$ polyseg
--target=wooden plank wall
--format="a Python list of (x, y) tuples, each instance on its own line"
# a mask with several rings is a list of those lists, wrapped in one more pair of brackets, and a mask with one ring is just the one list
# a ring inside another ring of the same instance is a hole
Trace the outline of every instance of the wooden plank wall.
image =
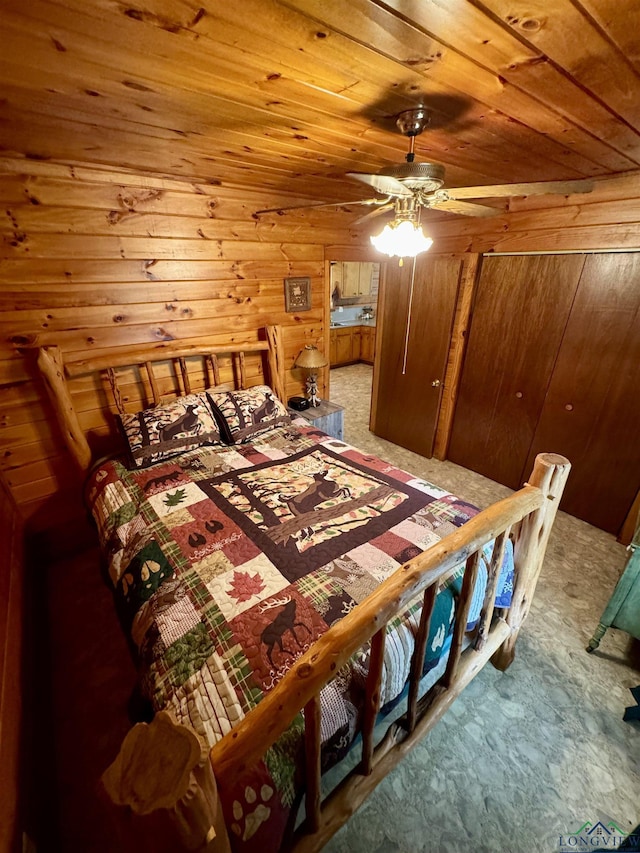
[[(349, 227), (355, 214), (318, 210), (254, 219), (254, 210), (302, 200), (264, 192), (35, 160), (0, 159), (0, 181), (2, 252), (0, 259), (0, 465), (22, 510), (37, 530), (54, 528), (62, 521), (81, 518), (79, 492), (46, 401), (22, 348), (47, 343), (59, 343), (65, 352), (84, 353), (173, 338), (251, 336), (267, 322), (284, 325), (288, 393), (300, 393), (302, 378), (289, 368), (305, 342), (328, 350), (328, 297), (325, 281), (327, 260), (369, 260), (368, 234)], [(545, 197), (509, 200), (508, 211), (492, 220), (426, 214), (425, 227), (434, 235), (436, 252), (529, 251), (640, 247), (640, 176), (636, 173), (601, 181), (592, 194), (567, 198)], [(94, 379), (75, 379), (72, 389), (83, 423), (99, 445), (109, 427), (97, 409), (106, 400), (104, 387)], [(284, 313), (283, 278), (309, 275), (312, 280), (312, 311), (298, 314)], [(175, 384), (168, 366), (161, 380), (166, 391)], [(260, 380), (258, 363), (249, 365), (250, 382)], [(438, 448), (446, 447), (446, 436), (440, 428)], [(320, 390), (326, 392), (327, 371)], [(467, 321), (459, 310), (459, 323)]]
[(447, 367), (434, 453), (438, 459), (446, 459), (450, 432), (454, 414), (458, 383), (461, 372), (477, 273), (481, 264), (481, 252), (558, 252), (590, 250), (640, 249), (640, 173), (635, 172), (599, 180), (590, 194), (566, 197), (558, 196), (540, 196), (523, 199), (510, 199), (502, 216), (489, 219), (472, 219), (440, 216), (426, 219), (425, 230), (435, 239), (434, 250), (466, 254), (468, 258), (459, 297)]
[[(49, 407), (24, 348), (55, 343), (74, 355), (164, 340), (190, 338), (255, 339), (257, 329), (272, 322), (283, 325), (288, 393), (300, 393), (302, 377), (290, 369), (301, 347), (309, 342), (328, 352), (327, 303), (325, 281), (325, 245), (360, 245), (363, 236), (347, 226), (353, 218), (341, 212), (292, 214), (257, 220), (253, 211), (284, 202), (283, 197), (240, 189), (21, 159), (0, 161), (2, 213), (0, 271), (0, 465), (19, 505), (37, 530), (50, 528), (81, 513), (77, 487)], [(83, 427), (90, 430), (97, 447), (110, 426), (98, 409), (106, 399), (104, 385), (94, 376), (74, 380), (71, 388)], [(284, 310), (283, 279), (290, 276), (310, 276), (312, 284), (312, 310), (288, 315)], [(247, 364), (249, 383), (261, 381), (261, 364), (256, 360)], [(165, 392), (175, 384), (168, 364), (161, 380)], [(131, 383), (128, 407), (136, 411), (138, 399)], [(328, 369), (322, 378), (321, 393), (327, 389)], [(204, 386), (204, 376), (194, 381), (194, 388)]]
[(19, 848), (19, 795), (21, 775), (21, 746), (23, 699), (22, 695), (23, 679), (23, 611), (24, 557), (22, 520), (4, 479), (0, 474), (0, 540), (2, 544), (0, 566), (0, 791), (0, 853), (11, 853)]
[(521, 252), (640, 248), (640, 172), (633, 172), (611, 178), (597, 179), (594, 190), (586, 195), (560, 196), (532, 196), (528, 198), (507, 200), (503, 215), (485, 219), (438, 215), (437, 219), (428, 214), (424, 217), (425, 229), (435, 240), (434, 249), (440, 252)]

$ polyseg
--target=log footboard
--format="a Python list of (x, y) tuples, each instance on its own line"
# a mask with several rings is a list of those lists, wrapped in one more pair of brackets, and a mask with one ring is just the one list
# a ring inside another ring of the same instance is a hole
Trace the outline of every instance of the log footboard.
[(135, 725), (127, 735), (115, 760), (101, 777), (105, 788), (114, 803), (130, 807), (136, 814), (147, 815), (159, 809), (167, 809), (185, 849), (215, 853), (230, 853), (230, 847), (211, 763), (207, 751), (191, 728), (175, 722), (169, 713), (161, 710), (150, 724), (142, 723)]
[(504, 672), (514, 659), (516, 640), (522, 624), (528, 614), (538, 581), (551, 531), (570, 468), (568, 461), (560, 455), (548, 453), (537, 457), (533, 472), (529, 480), (529, 485), (538, 488), (544, 496), (544, 502), (538, 510), (522, 519), (520, 531), (514, 543), (514, 562), (515, 566), (514, 589), (511, 606), (507, 612), (506, 619), (510, 629), (510, 635), (491, 659), (494, 666)]
[[(219, 782), (233, 779), (259, 761), (300, 711), (304, 711), (305, 733), (306, 818), (292, 838), (292, 850), (318, 851), (357, 809), (376, 786), (402, 758), (433, 727), (464, 688), (488, 661), (503, 670), (513, 661), (517, 636), (531, 605), (552, 526), (571, 464), (563, 457), (553, 454), (538, 455), (530, 480), (521, 490), (484, 510), (453, 533), (402, 566), (357, 607), (323, 634), (250, 713), (209, 751), (210, 764)], [(362, 721), (362, 760), (322, 803), (321, 795), (320, 691), (363, 645), (371, 641), (370, 663)], [(380, 702), (380, 689), (387, 623), (419, 596), (423, 596), (423, 606), (411, 665), (407, 712), (390, 726), (379, 744), (374, 747), (374, 733)], [(444, 674), (424, 696), (418, 696), (430, 620), (439, 584), (462, 563), (466, 563), (462, 591), (457, 604), (450, 652)], [(207, 848), (207, 835), (222, 811), (210, 795), (208, 813), (200, 796), (189, 799), (178, 785), (172, 811), (188, 842), (203, 849), (227, 850), (223, 847)], [(495, 540), (479, 624), (471, 635), (465, 630), (482, 547)], [(515, 572), (512, 604), (508, 610), (495, 612), (496, 589), (507, 537), (513, 539)], [(184, 760), (184, 751), (174, 750), (168, 737), (158, 743), (163, 757), (155, 759), (170, 766)], [(129, 777), (142, 776), (135, 785), (144, 789), (149, 770), (146, 761), (129, 759), (127, 769)], [(120, 784), (106, 784), (115, 802), (127, 802)], [(106, 780), (118, 778), (111, 767)], [(218, 843), (229, 843), (219, 832)]]

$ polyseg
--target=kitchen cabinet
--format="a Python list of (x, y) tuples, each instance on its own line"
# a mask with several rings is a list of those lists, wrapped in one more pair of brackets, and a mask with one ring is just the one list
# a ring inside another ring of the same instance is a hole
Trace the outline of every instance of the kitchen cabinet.
[(331, 264), (331, 288), (332, 294), (337, 285), (341, 298), (353, 298), (363, 296), (369, 296), (377, 293), (377, 286), (379, 271), (379, 264), (372, 262), (344, 262)]
[(377, 264), (370, 262), (359, 262), (358, 293), (359, 296), (369, 296), (372, 292), (372, 283), (374, 267), (378, 266)]
[(373, 365), (374, 360), (375, 344), (375, 327), (363, 326), (361, 328), (361, 339), (360, 360)]
[(342, 329), (332, 330), (331, 334), (335, 336), (336, 346), (336, 355), (335, 364), (345, 364), (352, 361), (352, 328), (340, 328)]
[(359, 295), (360, 285), (360, 264), (353, 262), (342, 262), (342, 297), (345, 298), (355, 297)]
[(352, 338), (351, 361), (359, 361), (361, 357), (361, 338), (362, 340), (361, 327), (357, 326), (352, 328)]
[(330, 363), (331, 367), (360, 361), (365, 361), (372, 364), (374, 352), (375, 327), (352, 326), (352, 327), (335, 328), (330, 330)]
[(333, 366), (337, 364), (337, 336), (334, 330), (330, 330), (330, 366)]

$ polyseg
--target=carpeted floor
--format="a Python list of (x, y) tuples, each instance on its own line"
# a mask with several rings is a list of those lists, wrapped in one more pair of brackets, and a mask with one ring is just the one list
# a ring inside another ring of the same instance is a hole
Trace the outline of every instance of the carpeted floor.
[[(531, 613), (519, 639), (516, 660), (506, 674), (486, 666), (427, 738), (384, 780), (371, 797), (325, 848), (332, 853), (347, 851), (374, 853), (463, 853), (520, 853), (558, 851), (560, 842), (588, 822), (611, 818), (624, 832), (630, 832), (640, 817), (640, 731), (622, 720), (625, 707), (633, 702), (629, 689), (639, 683), (640, 656), (637, 644), (622, 632), (610, 630), (596, 653), (588, 656), (584, 649), (623, 567), (626, 551), (612, 536), (561, 512), (557, 519)], [(359, 364), (331, 371), (331, 400), (345, 406), (345, 440), (433, 482), (482, 507), (509, 493), (509, 489), (450, 463), (426, 459), (376, 437), (368, 429), (372, 368)]]

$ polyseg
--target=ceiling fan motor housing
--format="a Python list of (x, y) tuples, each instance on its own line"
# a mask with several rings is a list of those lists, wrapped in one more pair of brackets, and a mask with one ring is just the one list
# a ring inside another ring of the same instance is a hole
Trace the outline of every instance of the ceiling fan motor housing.
[(396, 123), (401, 132), (409, 137), (417, 136), (423, 132), (430, 122), (430, 115), (424, 107), (417, 108), (403, 111), (397, 116)]
[(431, 192), (440, 189), (444, 182), (445, 170), (441, 164), (424, 162), (418, 163), (413, 162), (394, 165), (381, 170), (379, 174), (394, 178), (413, 191)]

